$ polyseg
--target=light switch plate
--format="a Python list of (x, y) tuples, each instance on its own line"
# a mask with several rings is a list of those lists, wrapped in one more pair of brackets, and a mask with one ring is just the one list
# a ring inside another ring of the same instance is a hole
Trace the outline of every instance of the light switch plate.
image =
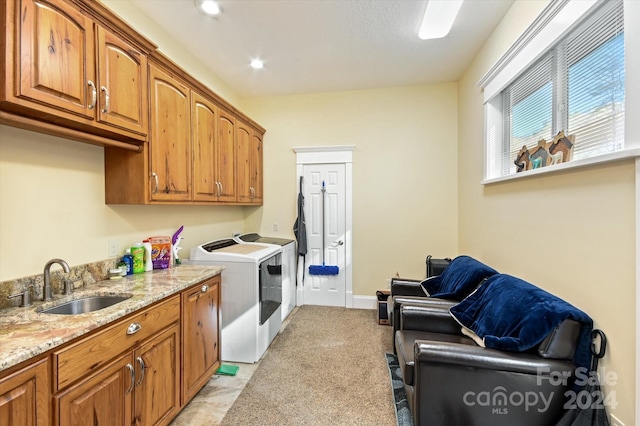
[(108, 257), (113, 257), (118, 256), (119, 252), (119, 244), (117, 239), (112, 239), (108, 241)]

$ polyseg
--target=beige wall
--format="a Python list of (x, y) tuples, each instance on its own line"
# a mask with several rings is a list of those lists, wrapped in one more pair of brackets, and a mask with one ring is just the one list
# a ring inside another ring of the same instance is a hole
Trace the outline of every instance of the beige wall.
[(607, 392), (614, 392), (618, 407), (609, 410), (627, 425), (635, 424), (635, 267), (635, 166), (632, 160), (483, 186), (483, 119), (482, 92), (476, 83), (524, 30), (544, 6), (543, 2), (517, 1), (500, 26), (477, 56), (459, 83), (459, 219), (460, 251), (476, 256), (502, 272), (519, 276), (567, 300), (589, 314), (609, 338), (608, 352), (601, 366), (617, 374), (617, 385), (607, 387)]
[(255, 99), (246, 101), (247, 112), (268, 129), (264, 139), (265, 169), (265, 207), (247, 216), (247, 223), (255, 224), (264, 234), (273, 235), (272, 224), (277, 222), (283, 235), (293, 236), (291, 229), (296, 215), (297, 184), (296, 179), (296, 158), (292, 148), (302, 146), (355, 145), (353, 160), (353, 294), (374, 296), (376, 289), (386, 288), (386, 279), (398, 273), (404, 277), (423, 277), (425, 254), (455, 255), (457, 247), (457, 172), (456, 167), (457, 145), (457, 85), (453, 83), (436, 85)]
[(181, 225), (185, 226), (181, 257), (188, 258), (190, 248), (210, 239), (230, 236), (232, 231), (244, 231), (244, 210), (240, 207), (176, 206), (144, 206), (104, 205), (104, 179), (103, 148), (0, 125), (0, 281), (42, 273), (44, 265), (50, 258), (61, 257), (72, 266), (108, 259), (108, 240), (117, 239), (122, 252), (133, 243), (154, 235), (172, 235)]

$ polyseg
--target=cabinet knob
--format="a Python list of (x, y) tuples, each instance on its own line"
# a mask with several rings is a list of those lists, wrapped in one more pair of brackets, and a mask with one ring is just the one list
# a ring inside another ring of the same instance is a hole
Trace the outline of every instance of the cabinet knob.
[(206, 293), (209, 289), (209, 286), (206, 284), (201, 287), (201, 291), (202, 293)]
[(141, 372), (140, 379), (136, 382), (136, 386), (137, 386), (141, 385), (144, 379), (146, 366), (143, 359), (141, 357), (137, 357), (136, 360), (139, 363)]
[(110, 99), (109, 95), (108, 90), (105, 86), (101, 86), (101, 90), (104, 94), (104, 100), (105, 98), (103, 109), (102, 107), (102, 111), (103, 113), (107, 113), (109, 110)]
[(127, 329), (126, 335), (132, 335), (138, 332), (143, 327), (138, 323), (131, 323)]
[(153, 173), (152, 171), (151, 176), (154, 180), (154, 184), (155, 184), (153, 191), (152, 189), (152, 194), (156, 194), (158, 190), (159, 185), (158, 176), (154, 171)]
[(127, 394), (131, 393), (134, 387), (135, 383), (135, 372), (134, 368), (131, 364), (127, 364), (125, 367), (129, 370), (131, 382), (130, 387), (127, 389), (126, 394)]
[(92, 98), (91, 102), (88, 106), (88, 109), (92, 109), (95, 108), (97, 100), (97, 90), (95, 85), (90, 79), (87, 83), (88, 85), (92, 90)]

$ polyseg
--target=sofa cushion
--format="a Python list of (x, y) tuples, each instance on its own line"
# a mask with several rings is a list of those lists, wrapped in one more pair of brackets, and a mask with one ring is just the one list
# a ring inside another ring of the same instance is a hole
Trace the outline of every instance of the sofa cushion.
[(430, 297), (434, 297), (446, 299), (461, 300), (478, 287), (479, 284), (486, 278), (498, 273), (497, 271), (490, 267), (469, 256), (461, 255), (452, 260), (451, 262), (441, 275), (422, 281), (422, 285), (426, 292)]
[(482, 338), (487, 348), (519, 352), (530, 350), (539, 344), (566, 319), (571, 319), (581, 324), (581, 330), (574, 358), (575, 365), (579, 367), (588, 367), (590, 363), (590, 335), (593, 323), (589, 316), (565, 301), (521, 279), (505, 274), (496, 274), (489, 278), (484, 284), (458, 304), (450, 308), (451, 314), (461, 325), (470, 329)]

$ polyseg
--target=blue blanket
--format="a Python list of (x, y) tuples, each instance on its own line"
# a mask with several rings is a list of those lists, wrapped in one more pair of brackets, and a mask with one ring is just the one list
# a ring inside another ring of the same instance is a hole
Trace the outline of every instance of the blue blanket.
[(441, 275), (427, 279), (422, 282), (422, 286), (430, 297), (434, 297), (446, 299), (461, 300), (473, 291), (484, 279), (497, 273), (497, 271), (490, 267), (469, 256), (462, 255), (453, 259)]
[(579, 322), (583, 325), (573, 363), (578, 367), (589, 367), (591, 358), (590, 349), (591, 340), (590, 335), (593, 325), (592, 319), (585, 313), (563, 300), (521, 279), (505, 274), (495, 274), (473, 293), (450, 309), (451, 314), (462, 324), (484, 339), (485, 347), (509, 351), (525, 351), (535, 347), (565, 319), (572, 319)]

